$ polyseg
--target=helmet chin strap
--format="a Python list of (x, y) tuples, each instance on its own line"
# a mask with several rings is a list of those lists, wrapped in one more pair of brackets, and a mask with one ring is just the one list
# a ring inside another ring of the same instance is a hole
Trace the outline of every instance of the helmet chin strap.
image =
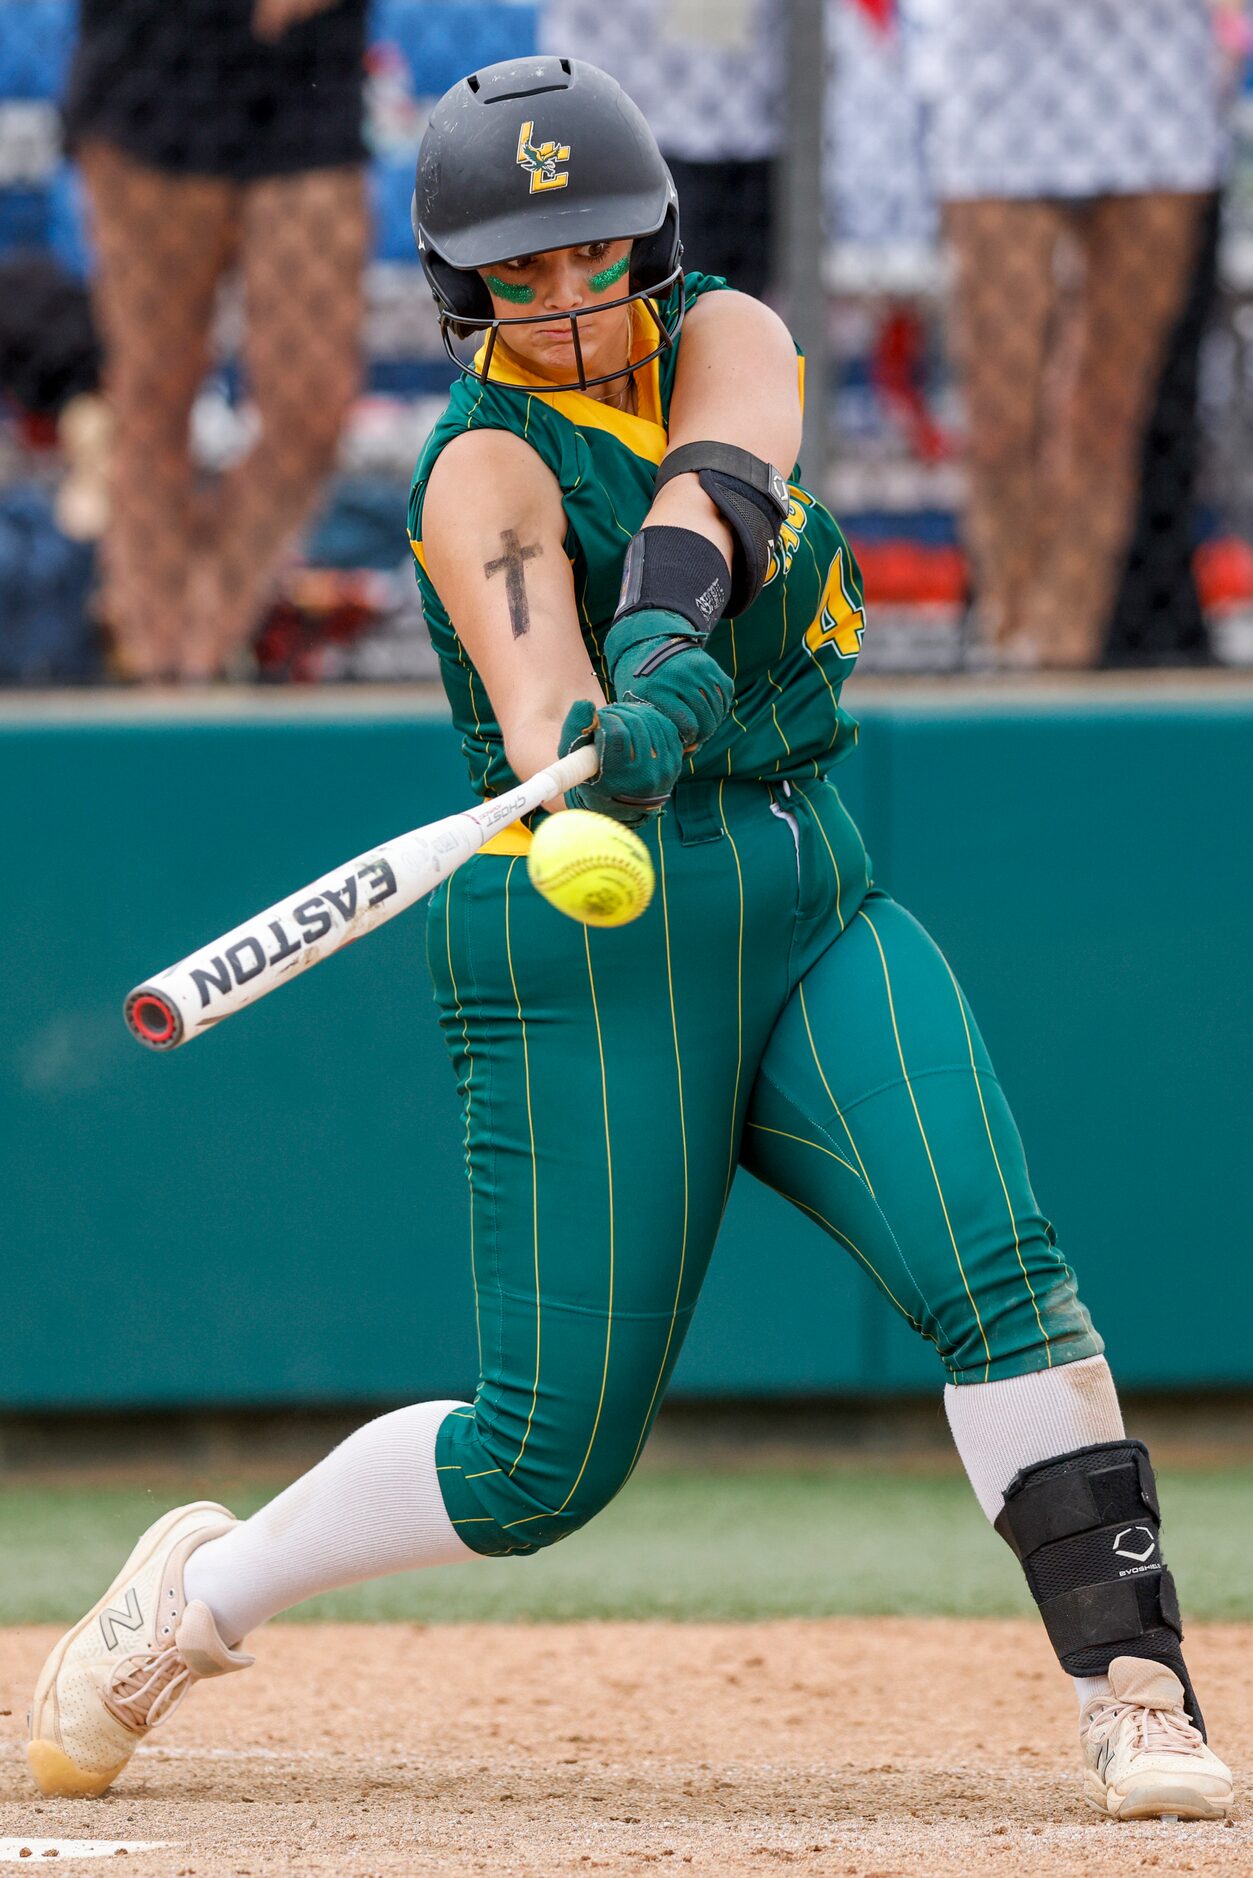
[[(584, 395), (595, 396), (599, 388), (601, 395), (600, 400), (614, 408), (630, 411), (634, 410), (636, 399), (635, 369), (631, 361), (631, 352), (634, 333), (634, 320), (631, 303), (624, 308), (626, 356), (620, 374), (605, 381), (603, 385), (590, 390)], [(581, 369), (583, 364), (581, 349), (578, 342), (577, 323), (572, 323), (575, 335), (576, 353)], [(615, 268), (605, 272), (621, 279), (625, 267), (617, 264)]]
[[(593, 363), (590, 372), (579, 329), (579, 321), (572, 311), (554, 313), (551, 317), (556, 321), (564, 320), (569, 322), (580, 379), (586, 381), (585, 394), (616, 409), (634, 413), (637, 399), (636, 368), (630, 357), (634, 334), (633, 301), (619, 302), (625, 313), (625, 355), (619, 369), (597, 374)], [(496, 346), (492, 350), (503, 354), (516, 365), (542, 379), (548, 376), (539, 361), (527, 357), (498, 330)], [(553, 390), (582, 388), (554, 381)], [(494, 276), (488, 275), (488, 284), (496, 292), (498, 284)], [(615, 269), (617, 278), (621, 278), (622, 268), (615, 264)], [(490, 372), (490, 357), (484, 368)], [(595, 309), (598, 313), (613, 309)]]
[[(625, 382), (620, 393), (607, 387), (605, 397), (603, 401), (615, 408), (634, 414), (637, 403), (637, 389), (634, 368), (629, 368), (625, 374)], [(618, 381), (611, 381), (612, 386)]]

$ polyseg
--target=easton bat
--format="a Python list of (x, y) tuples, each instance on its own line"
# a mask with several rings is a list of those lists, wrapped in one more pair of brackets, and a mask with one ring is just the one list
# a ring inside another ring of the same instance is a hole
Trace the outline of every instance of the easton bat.
[(156, 1051), (177, 1048), (407, 909), (476, 852), (490, 836), (597, 773), (596, 752), (590, 745), (561, 758), (508, 793), (390, 840), (331, 871), (137, 986), (125, 999), (124, 1018), (137, 1040)]

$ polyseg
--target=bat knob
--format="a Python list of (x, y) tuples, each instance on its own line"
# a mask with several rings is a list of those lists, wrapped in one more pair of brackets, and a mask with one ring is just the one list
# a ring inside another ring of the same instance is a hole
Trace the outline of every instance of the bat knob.
[(141, 1043), (154, 1050), (174, 1049), (183, 1039), (184, 1027), (181, 1012), (159, 992), (151, 988), (141, 986), (129, 994), (124, 1007), (125, 1020), (132, 1032)]

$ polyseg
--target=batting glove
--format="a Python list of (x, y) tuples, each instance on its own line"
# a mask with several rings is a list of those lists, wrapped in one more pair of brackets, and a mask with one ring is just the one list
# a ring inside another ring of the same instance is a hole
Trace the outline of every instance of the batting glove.
[(613, 703), (597, 709), (587, 700), (572, 705), (561, 730), (558, 755), (594, 743), (601, 767), (596, 779), (566, 791), (567, 804), (601, 813), (632, 827), (662, 810), (679, 775), (683, 753), (677, 728), (667, 716), (643, 702)]
[(729, 712), (733, 697), (732, 679), (702, 645), (704, 634), (680, 614), (651, 607), (629, 614), (612, 625), (606, 637), (604, 651), (614, 696), (623, 703), (648, 705), (663, 713), (676, 726), (684, 751), (693, 752), (711, 736)]

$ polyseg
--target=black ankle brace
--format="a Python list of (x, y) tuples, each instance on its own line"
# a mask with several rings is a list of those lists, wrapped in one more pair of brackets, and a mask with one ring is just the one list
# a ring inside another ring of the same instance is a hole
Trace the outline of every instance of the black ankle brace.
[(1126, 1654), (1167, 1664), (1183, 1681), (1187, 1711), (1204, 1735), (1204, 1725), (1181, 1652), (1182, 1628), (1174, 1580), (1163, 1561), (1160, 1543), (1160, 1514), (1155, 1479), (1146, 1448), (1138, 1441), (1127, 1440), (1090, 1446), (1025, 1468), (1011, 1482), (995, 1526), (1019, 1559), (1061, 1665), (1073, 1676), (1103, 1675), (1113, 1658)]

